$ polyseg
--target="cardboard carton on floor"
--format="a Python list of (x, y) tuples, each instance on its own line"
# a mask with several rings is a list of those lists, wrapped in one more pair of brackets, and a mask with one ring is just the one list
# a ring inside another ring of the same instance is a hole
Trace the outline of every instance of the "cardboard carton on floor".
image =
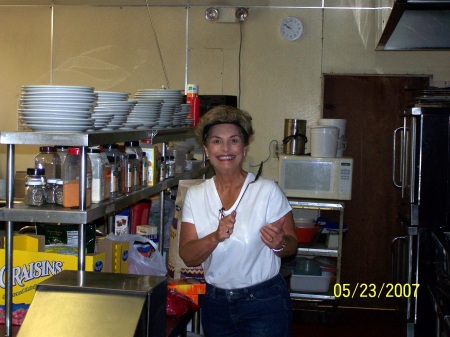
[[(13, 297), (12, 301), (13, 305), (12, 310), (12, 324), (17, 325), (21, 324), (34, 296), (36, 285), (63, 270), (78, 270), (78, 256), (44, 252), (45, 243), (44, 236), (18, 235), (13, 237), (13, 284), (12, 293)], [(0, 323), (4, 323), (5, 311), (5, 281), (6, 277), (5, 258), (5, 249), (0, 249)], [(104, 253), (97, 254), (87, 254), (85, 261), (85, 270), (99, 272), (104, 271), (105, 257)]]

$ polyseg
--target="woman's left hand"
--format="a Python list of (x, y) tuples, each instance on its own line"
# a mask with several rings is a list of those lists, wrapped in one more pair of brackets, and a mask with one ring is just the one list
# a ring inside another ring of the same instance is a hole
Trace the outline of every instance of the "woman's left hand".
[(285, 233), (283, 227), (285, 220), (284, 216), (277, 221), (266, 225), (262, 227), (260, 231), (262, 240), (269, 248), (273, 249), (277, 249), (283, 245), (283, 240)]

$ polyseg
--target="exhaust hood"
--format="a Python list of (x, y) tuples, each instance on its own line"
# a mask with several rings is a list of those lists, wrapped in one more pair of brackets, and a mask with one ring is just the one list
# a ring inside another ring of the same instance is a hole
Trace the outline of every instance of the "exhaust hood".
[(420, 0), (397, 0), (395, 2), (383, 32), (376, 50), (450, 50), (450, 0)]

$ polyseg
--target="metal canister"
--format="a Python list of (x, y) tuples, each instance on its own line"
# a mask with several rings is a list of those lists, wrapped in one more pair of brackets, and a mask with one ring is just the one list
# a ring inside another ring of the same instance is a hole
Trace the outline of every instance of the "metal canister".
[(283, 148), (283, 153), (287, 155), (303, 155), (305, 152), (305, 143), (307, 142), (306, 131), (306, 120), (294, 119), (285, 119), (284, 131)]

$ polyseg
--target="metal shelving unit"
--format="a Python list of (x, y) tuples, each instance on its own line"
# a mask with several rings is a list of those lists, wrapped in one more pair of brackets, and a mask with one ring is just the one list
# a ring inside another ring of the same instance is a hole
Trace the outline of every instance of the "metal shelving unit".
[[(7, 144), (7, 181), (6, 206), (0, 209), (0, 221), (6, 221), (5, 267), (6, 271), (5, 284), (5, 330), (7, 335), (11, 335), (12, 311), (12, 297), (13, 277), (12, 273), (13, 261), (13, 222), (22, 222), (72, 223), (79, 224), (78, 243), (79, 252), (78, 259), (78, 271), (85, 271), (85, 228), (87, 223), (124, 208), (133, 203), (159, 193), (162, 197), (161, 205), (163, 209), (163, 192), (167, 189), (178, 184), (179, 180), (197, 177), (204, 173), (204, 169), (194, 172), (186, 172), (173, 178), (167, 179), (151, 187), (146, 187), (115, 199), (92, 205), (89, 209), (85, 203), (87, 147), (110, 143), (118, 143), (137, 140), (149, 140), (149, 144), (162, 143), (162, 155), (165, 155), (166, 142), (181, 140), (193, 137), (193, 128), (184, 128), (136, 130), (127, 131), (72, 133), (42, 132), (0, 132), (0, 144)], [(56, 145), (81, 147), (82, 163), (80, 171), (80, 209), (70, 209), (55, 205), (46, 205), (42, 207), (32, 207), (22, 203), (15, 203), (13, 194), (14, 188), (14, 167), (15, 145)], [(162, 215), (159, 231), (163, 233)]]
[[(344, 202), (340, 201), (326, 200), (315, 200), (297, 199), (289, 198), (289, 201), (292, 208), (297, 209), (323, 210), (340, 212), (339, 221), (338, 248), (336, 249), (330, 249), (323, 245), (317, 245), (310, 247), (304, 247), (298, 246), (297, 255), (331, 257), (336, 258), (337, 262), (336, 269), (336, 283), (340, 282), (341, 263), (342, 251), (343, 230), (344, 212)], [(318, 301), (327, 300), (336, 300), (333, 291), (328, 291), (328, 293), (320, 294), (291, 292), (291, 299)]]

